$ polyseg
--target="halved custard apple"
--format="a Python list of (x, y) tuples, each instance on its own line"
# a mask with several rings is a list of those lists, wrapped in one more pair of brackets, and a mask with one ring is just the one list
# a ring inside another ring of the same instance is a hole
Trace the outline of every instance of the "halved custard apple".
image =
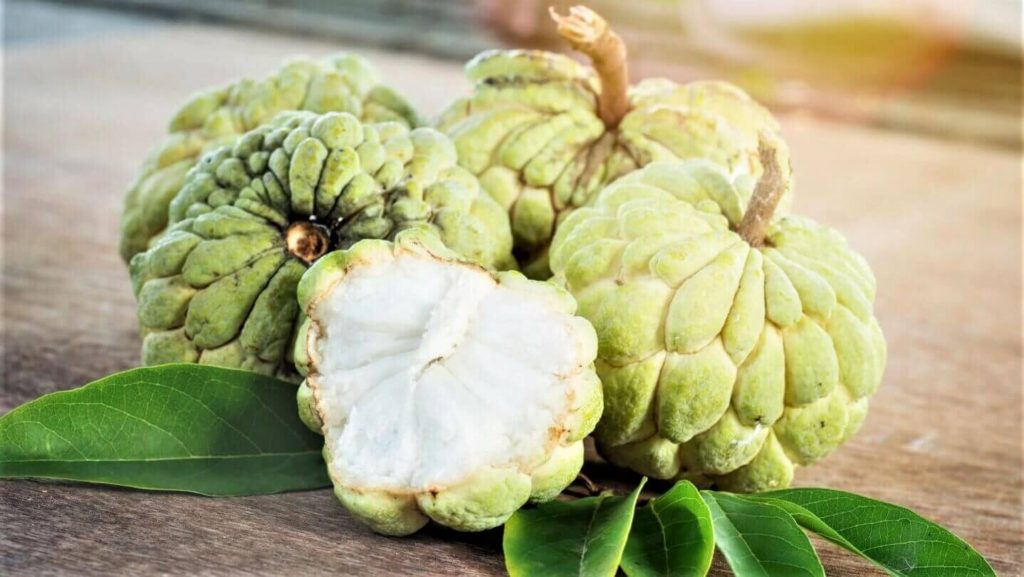
[(593, 430), (602, 410), (601, 387), (593, 366), (597, 351), (596, 333), (587, 321), (575, 315), (575, 302), (565, 291), (548, 283), (529, 280), (517, 272), (491, 273), (455, 255), (433, 236), (409, 229), (393, 242), (369, 239), (320, 259), (302, 278), (297, 295), (308, 319), (303, 323), (295, 357), (307, 376), (299, 394), (301, 416), (326, 436), (324, 454), (337, 497), (347, 509), (377, 532), (392, 535), (412, 534), (431, 520), (459, 531), (477, 531), (499, 526), (525, 503), (551, 500), (575, 479), (583, 463), (583, 439)]

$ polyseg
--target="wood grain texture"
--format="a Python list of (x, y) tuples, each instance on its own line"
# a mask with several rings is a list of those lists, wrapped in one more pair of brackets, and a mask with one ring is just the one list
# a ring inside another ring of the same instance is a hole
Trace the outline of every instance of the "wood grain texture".
[[(946, 526), (975, 545), (1003, 576), (1021, 573), (1021, 154), (952, 144), (789, 116), (781, 120), (793, 148), (798, 210), (841, 229), (873, 265), (879, 281), (877, 311), (889, 342), (889, 366), (862, 433), (822, 464), (799, 471), (796, 483), (848, 490), (908, 506)], [(240, 75), (268, 72), (290, 53), (323, 54), (338, 46), (216, 28), (166, 27), (94, 39), (10, 49), (5, 55), (3, 242), (3, 356), (0, 413), (43, 393), (77, 386), (137, 363), (137, 334), (127, 274), (115, 251), (121, 193), (176, 106), (193, 90)], [(15, 575), (225, 574), (392, 575), (415, 574), (502, 575), (500, 532), (466, 536), (431, 528), (408, 540), (376, 537), (349, 517), (326, 491), (253, 498), (214, 499), (29, 481), (0, 481), (0, 573)], [(370, 52), (386, 75), (428, 113), (437, 112), (449, 96), (466, 89), (458, 65), (408, 56)], [(826, 544), (820, 550), (830, 576), (875, 575), (867, 565)], [(719, 559), (713, 574), (729, 574)]]

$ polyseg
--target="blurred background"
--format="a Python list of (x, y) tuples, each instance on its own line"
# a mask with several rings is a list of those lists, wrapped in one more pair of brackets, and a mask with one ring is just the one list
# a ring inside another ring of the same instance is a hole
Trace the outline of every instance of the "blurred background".
[[(664, 76), (679, 80), (714, 77), (733, 81), (776, 109), (961, 140), (979, 141), (1003, 147), (1021, 146), (1022, 2), (1016, 0), (593, 0), (587, 3), (610, 21), (629, 44), (633, 78)], [(83, 0), (58, 2), (7, 0), (4, 41), (7, 46), (177, 21), (212, 23), (274, 31), (393, 51), (406, 51), (463, 61), (482, 49), (502, 45), (565, 50), (547, 16), (548, 5), (563, 8), (575, 2), (552, 0)]]

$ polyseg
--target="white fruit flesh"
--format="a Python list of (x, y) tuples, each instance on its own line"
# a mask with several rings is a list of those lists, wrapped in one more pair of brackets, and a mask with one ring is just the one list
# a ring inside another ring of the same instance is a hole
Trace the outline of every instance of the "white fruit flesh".
[(355, 265), (317, 304), (312, 314), (315, 324), (316, 390), (334, 475), (350, 487), (413, 493), (445, 489), (488, 467), (516, 467), (527, 473), (545, 461), (558, 443), (570, 412), (582, 365), (589, 365), (595, 354), (594, 334), (585, 321), (571, 315), (556, 297), (522, 283), (499, 283), (482, 269), (405, 252), (392, 258)]

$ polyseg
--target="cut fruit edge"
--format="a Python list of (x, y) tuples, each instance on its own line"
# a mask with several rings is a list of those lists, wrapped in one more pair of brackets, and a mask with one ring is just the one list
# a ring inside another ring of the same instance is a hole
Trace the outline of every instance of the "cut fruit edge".
[[(533, 480), (528, 495), (538, 501), (552, 498), (573, 480), (582, 463), (582, 440), (593, 428), (601, 413), (601, 388), (593, 368), (597, 337), (587, 320), (574, 316), (575, 302), (562, 289), (509, 272), (494, 275), (455, 256), (432, 237), (411, 231), (401, 234), (395, 243), (365, 240), (349, 250), (330, 254), (317, 262), (300, 283), (299, 298), (310, 319), (300, 337), (308, 355), (308, 384), (317, 416), (322, 420), (330, 473), (338, 490), (438, 499), (440, 493), (469, 491), (479, 479), (503, 472)], [(499, 485), (517, 484), (505, 478)]]

